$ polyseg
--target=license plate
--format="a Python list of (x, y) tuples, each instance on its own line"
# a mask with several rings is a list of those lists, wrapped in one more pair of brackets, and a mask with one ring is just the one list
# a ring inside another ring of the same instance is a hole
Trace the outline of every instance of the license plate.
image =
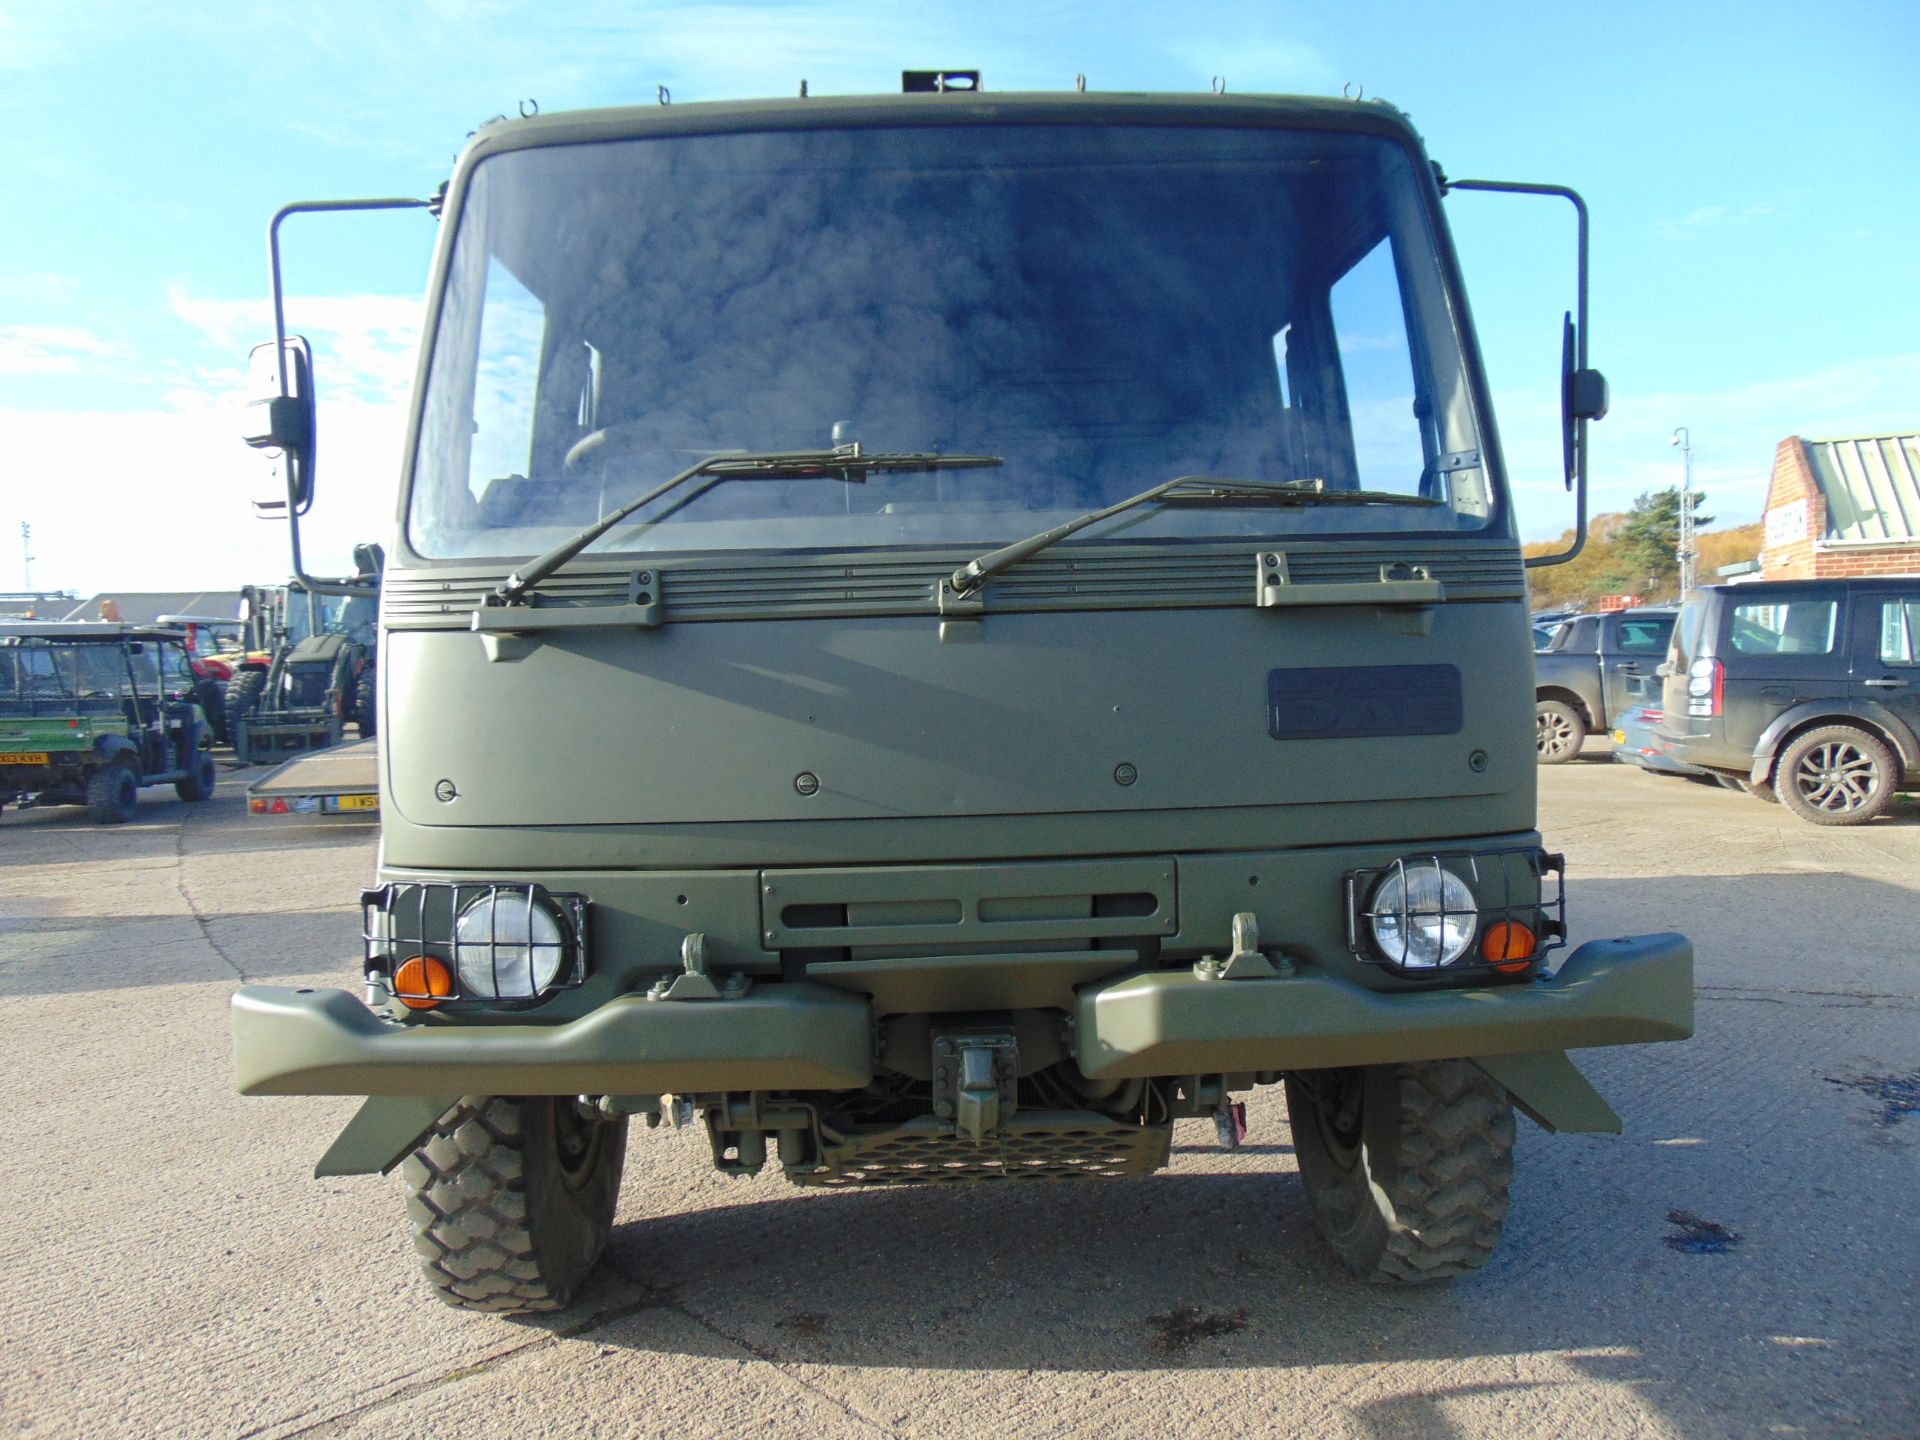
[(326, 797), (326, 808), (331, 811), (356, 811), (377, 810), (379, 806), (377, 794)]
[(41, 766), (49, 763), (49, 754), (45, 752), (9, 752), (0, 754), (0, 765)]

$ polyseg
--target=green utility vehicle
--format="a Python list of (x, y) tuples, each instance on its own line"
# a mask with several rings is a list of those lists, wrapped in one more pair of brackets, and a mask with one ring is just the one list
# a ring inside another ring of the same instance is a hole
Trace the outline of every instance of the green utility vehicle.
[[(377, 715), (376, 621), (377, 600), (371, 596), (324, 597), (297, 583), (278, 591), (272, 609), (263, 612), (263, 629), (268, 648), (264, 666), (249, 664), (239, 669), (229, 681), (225, 698), (227, 732), (239, 758), (253, 764), (275, 764), (293, 755), (341, 744), (351, 722), (363, 739), (374, 735)], [(378, 593), (378, 547), (364, 547), (367, 579)]]
[(85, 804), (93, 821), (122, 824), (134, 817), (140, 787), (172, 782), (180, 799), (197, 803), (212, 797), (216, 781), (210, 735), (196, 696), (196, 680), (182, 631), (95, 622), (11, 622), (0, 625), (0, 802), (25, 800), (32, 805)]
[[(1590, 940), (1570, 953), (1561, 864), (1537, 832), (1530, 632), (1519, 534), (1442, 201), (1449, 190), (1523, 190), (1574, 201), (1580, 217), (1579, 323), (1563, 327), (1567, 472), (1584, 505), (1584, 424), (1605, 412), (1605, 383), (1585, 362), (1585, 209), (1562, 188), (1445, 181), (1404, 115), (1378, 102), (1222, 96), (987, 95), (953, 72), (887, 97), (650, 107), (499, 122), (480, 129), (434, 203), (441, 229), (381, 611), (380, 864), (364, 902), (364, 993), (246, 986), (234, 997), (237, 1082), (243, 1094), (367, 1096), (319, 1173), (404, 1172), (415, 1239), (434, 1291), (466, 1309), (535, 1311), (567, 1303), (608, 1240), (633, 1117), (703, 1123), (718, 1169), (838, 1188), (1144, 1177), (1167, 1163), (1175, 1121), (1210, 1117), (1231, 1146), (1254, 1086), (1284, 1084), (1302, 1182), (1333, 1249), (1366, 1279), (1420, 1282), (1462, 1274), (1488, 1258), (1506, 1209), (1516, 1108), (1553, 1130), (1620, 1128), (1565, 1052), (1690, 1034), (1691, 946), (1678, 934)], [(295, 518), (313, 498), (314, 362), (282, 322), (250, 442), (280, 454), (278, 511)]]

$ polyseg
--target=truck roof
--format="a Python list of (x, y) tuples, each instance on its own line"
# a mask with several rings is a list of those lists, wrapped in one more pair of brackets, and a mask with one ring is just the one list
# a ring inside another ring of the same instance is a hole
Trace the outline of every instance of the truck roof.
[(997, 124), (1218, 125), (1354, 131), (1387, 135), (1419, 145), (1419, 137), (1405, 113), (1385, 101), (1282, 95), (1115, 92), (951, 92), (652, 104), (497, 119), (477, 131), (467, 150), (475, 159), (497, 150), (655, 135), (717, 133), (771, 129), (859, 128), (900, 124)]

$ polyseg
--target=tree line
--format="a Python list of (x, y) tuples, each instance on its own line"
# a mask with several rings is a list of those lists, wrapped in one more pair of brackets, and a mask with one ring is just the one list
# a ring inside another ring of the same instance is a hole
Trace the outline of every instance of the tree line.
[[(1629, 512), (1591, 517), (1586, 548), (1571, 563), (1527, 572), (1533, 608), (1593, 608), (1605, 596), (1624, 594), (1639, 596), (1645, 603), (1671, 602), (1679, 598), (1679, 489), (1672, 487), (1639, 495)], [(1758, 558), (1763, 528), (1759, 523), (1703, 534), (1714, 518), (1704, 511), (1704, 492), (1693, 491), (1697, 583), (1713, 583), (1718, 567)], [(1571, 530), (1555, 541), (1527, 544), (1523, 550), (1529, 556), (1563, 551), (1572, 541)]]

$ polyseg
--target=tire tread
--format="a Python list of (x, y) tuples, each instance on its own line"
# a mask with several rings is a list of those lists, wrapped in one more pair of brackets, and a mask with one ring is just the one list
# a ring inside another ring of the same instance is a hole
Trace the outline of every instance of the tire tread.
[(567, 1303), (585, 1270), (570, 1276), (543, 1254), (530, 1193), (529, 1137), (521, 1101), (500, 1097), (466, 1097), (437, 1123), (429, 1139), (403, 1163), (413, 1243), (428, 1282), (440, 1299), (456, 1308), (493, 1313), (523, 1313), (557, 1310)]
[(1399, 1092), (1402, 1132), (1399, 1173), (1387, 1190), (1394, 1211), (1378, 1273), (1367, 1278), (1378, 1282), (1422, 1284), (1466, 1274), (1484, 1265), (1497, 1247), (1509, 1205), (1515, 1125), (1511, 1103), (1497, 1085), (1469, 1060), (1452, 1060), (1400, 1067)]

